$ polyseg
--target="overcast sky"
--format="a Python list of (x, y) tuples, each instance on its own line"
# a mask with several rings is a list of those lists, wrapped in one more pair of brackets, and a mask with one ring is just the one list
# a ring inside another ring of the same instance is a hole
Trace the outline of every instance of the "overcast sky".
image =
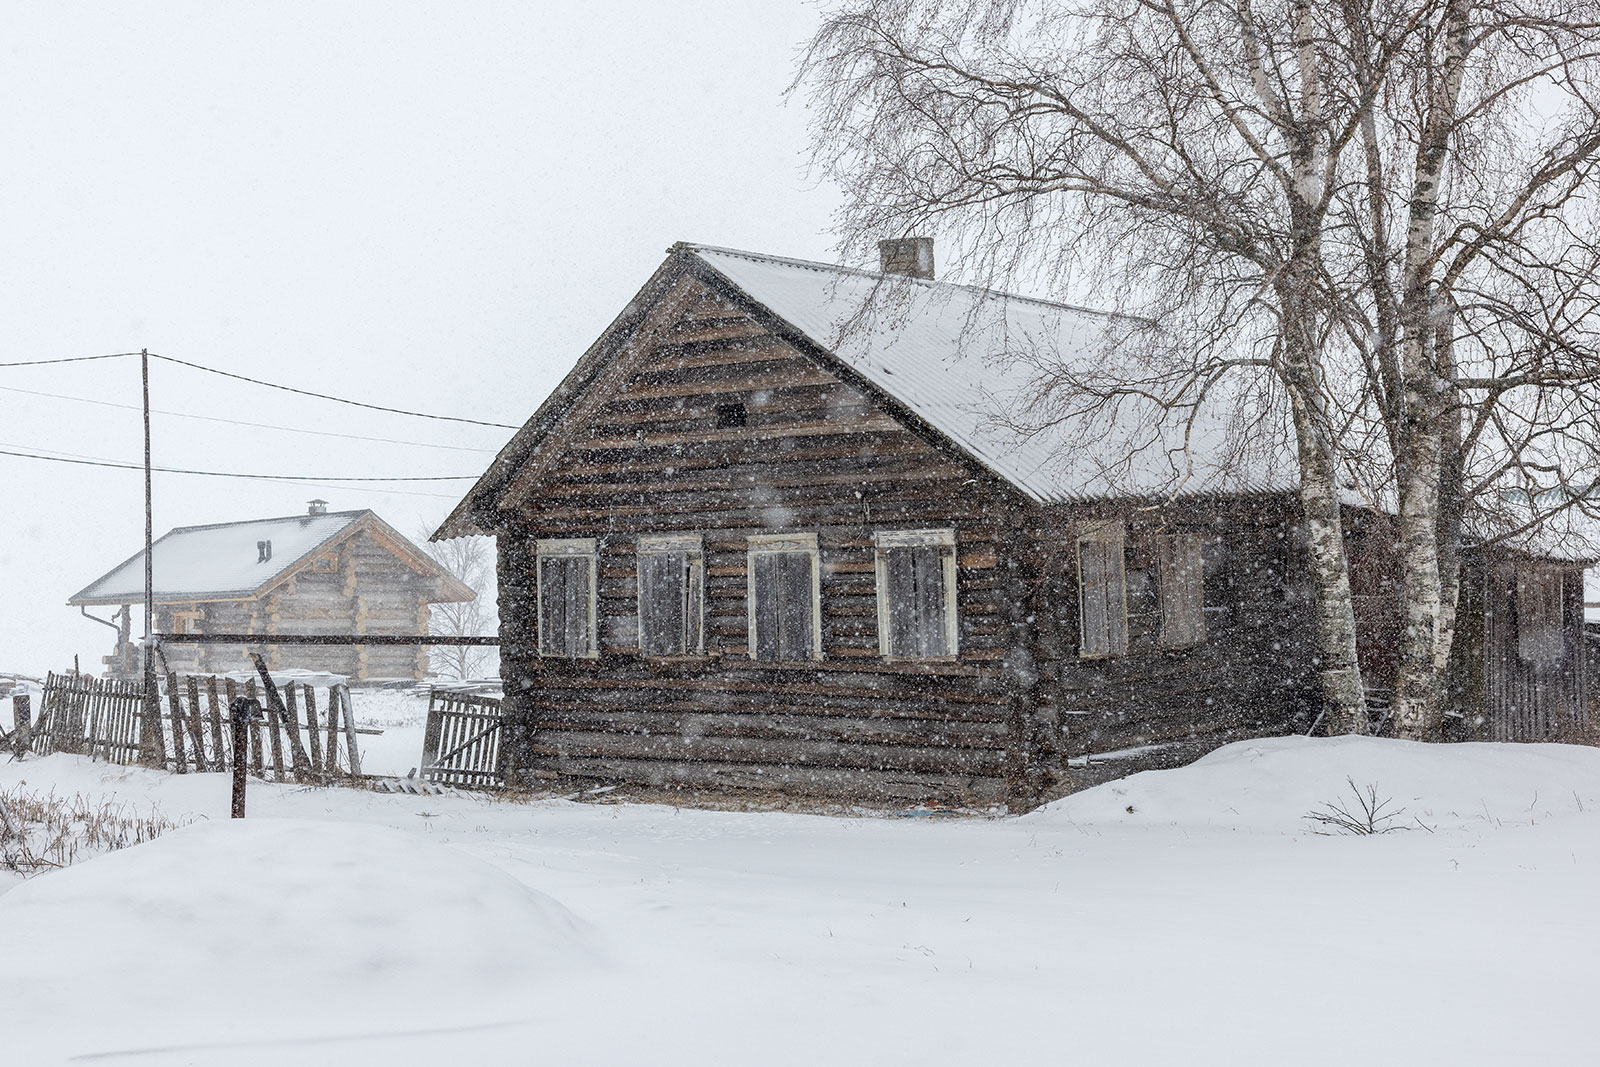
[[(801, 2), (382, 3), (9, 5), (0, 44), (0, 196), (6, 237), (0, 247), (0, 362), (141, 349), (380, 404), (521, 424), (679, 239), (831, 260), (828, 220), (837, 198), (804, 174), (805, 111), (781, 97), (817, 12)], [(143, 533), (141, 474), (0, 456), (0, 670), (97, 669), (113, 635), (64, 605), (69, 596), (139, 549)], [(158, 363), (151, 377), (156, 410), (452, 448), (352, 440), (158, 414), (154, 426), (156, 464), (288, 475), (477, 475), (510, 432), (365, 413)], [(0, 447), (138, 462), (141, 450), (137, 359), (0, 370)], [(407, 534), (441, 518), (469, 483), (411, 487), (422, 496), (157, 474), (155, 528), (296, 513), (315, 495), (340, 508), (370, 507)]]

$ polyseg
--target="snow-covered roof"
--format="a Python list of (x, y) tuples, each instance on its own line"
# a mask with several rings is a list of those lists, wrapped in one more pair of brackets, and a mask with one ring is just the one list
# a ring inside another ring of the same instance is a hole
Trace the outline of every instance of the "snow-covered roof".
[(1122, 400), (1118, 411), (1055, 422), (1047, 412), (1029, 413), (1042, 366), (1088, 367), (1109, 357), (1113, 315), (971, 286), (890, 276), (837, 266), (705, 246), (682, 246), (737, 288), (915, 414), (985, 466), (1042, 504), (1121, 495), (1293, 490), (1297, 483), (1288, 442), (1279, 439), (1240, 462), (1246, 450), (1237, 447), (1236, 404), (1218, 392), (1185, 428), (1180, 419), (1151, 404)]
[[(304, 558), (372, 512), (361, 510), (296, 516), (177, 528), (162, 536), (152, 545), (152, 567), (156, 602), (246, 598), (292, 569)], [(144, 555), (141, 551), (69, 599), (70, 605), (142, 602), (144, 594)], [(272, 541), (271, 559), (259, 562), (258, 541)]]

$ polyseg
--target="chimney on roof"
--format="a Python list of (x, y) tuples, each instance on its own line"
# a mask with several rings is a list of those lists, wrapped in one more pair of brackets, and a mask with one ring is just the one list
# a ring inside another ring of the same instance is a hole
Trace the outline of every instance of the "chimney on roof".
[(885, 239), (878, 242), (880, 257), (880, 270), (886, 274), (896, 274), (920, 279), (933, 280), (935, 275), (933, 238), (924, 237), (909, 237), (894, 239)]
[(258, 563), (263, 563), (271, 560), (272, 553), (272, 544), (270, 540), (262, 540), (258, 542)]
[(326, 514), (328, 502), (321, 499), (314, 499), (308, 502), (308, 515), (315, 516)]

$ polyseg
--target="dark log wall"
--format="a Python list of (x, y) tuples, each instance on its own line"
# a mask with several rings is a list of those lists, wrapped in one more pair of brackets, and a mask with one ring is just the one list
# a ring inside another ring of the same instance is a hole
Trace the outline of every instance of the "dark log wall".
[(1458, 724), (1464, 737), (1474, 740), (1507, 741), (1542, 741), (1576, 734), (1584, 728), (1589, 686), (1583, 624), (1583, 568), (1566, 567), (1563, 586), (1560, 654), (1546, 661), (1527, 662), (1519, 653), (1518, 559), (1502, 554), (1470, 553), (1464, 566), (1459, 627), (1452, 655), (1451, 694), (1453, 707), (1463, 716)]
[[(1278, 496), (1174, 505), (1158, 510), (1058, 509), (1053, 516), (1063, 533), (1044, 563), (1049, 606), (1041, 627), (1044, 685), (1057, 694), (1061, 753), (1069, 758), (1163, 745), (1145, 757), (1130, 757), (1128, 768), (1185, 761), (1230, 740), (1308, 729), (1315, 714), (1314, 680), (1310, 672), (1310, 587), (1298, 547), (1299, 531), (1292, 502)], [(1128, 650), (1124, 656), (1080, 659), (1076, 530), (1080, 521), (1120, 516), (1126, 524), (1125, 561), (1128, 607)], [(1205, 640), (1189, 648), (1161, 648), (1157, 536), (1177, 532), (1198, 535), (1202, 545)]]
[[(667, 330), (640, 370), (597, 386), (605, 395), (499, 537), (502, 664), (520, 764), (534, 775), (586, 776), (660, 784), (764, 786), (802, 793), (898, 800), (999, 800), (1017, 787), (1015, 671), (1008, 606), (1025, 596), (1001, 562), (999, 539), (1019, 525), (1007, 495), (885, 414), (873, 401), (716, 296), (705, 293)], [(959, 655), (955, 662), (884, 662), (878, 649), (872, 532), (877, 528), (954, 528), (957, 534)], [(748, 659), (746, 616), (746, 539), (753, 534), (816, 532), (821, 560), (822, 660), (773, 666)], [(705, 656), (646, 660), (637, 651), (636, 546), (640, 533), (702, 534), (707, 618)], [(593, 537), (599, 540), (598, 600), (600, 656), (592, 661), (537, 656), (533, 540), (540, 537)]]

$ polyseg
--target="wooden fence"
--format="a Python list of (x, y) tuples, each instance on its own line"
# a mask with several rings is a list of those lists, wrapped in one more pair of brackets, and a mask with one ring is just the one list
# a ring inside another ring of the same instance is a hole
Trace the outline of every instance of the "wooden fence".
[(438, 689), (430, 690), (429, 709), (425, 727), (421, 774), (425, 780), (458, 786), (488, 788), (505, 784), (500, 749), (501, 729), (501, 701), (497, 698)]
[[(290, 681), (279, 688), (286, 714), (269, 707), (264, 720), (250, 725), (248, 750), (238, 756), (255, 775), (280, 780), (320, 781), (338, 777), (360, 778), (362, 771), (355, 724), (347, 685), (328, 686), (319, 702), (316, 687)], [(144, 716), (142, 683), (53, 674), (47, 676), (32, 747), (38, 753), (71, 752), (126, 765), (138, 761)], [(241, 685), (234, 679), (211, 676), (180, 676), (174, 672), (166, 675), (161, 726), (166, 765), (175, 772), (228, 770), (233, 766), (231, 719), (227, 709), (237, 695), (262, 700), (254, 678)], [(292, 756), (287, 767), (284, 758), (286, 747)]]

